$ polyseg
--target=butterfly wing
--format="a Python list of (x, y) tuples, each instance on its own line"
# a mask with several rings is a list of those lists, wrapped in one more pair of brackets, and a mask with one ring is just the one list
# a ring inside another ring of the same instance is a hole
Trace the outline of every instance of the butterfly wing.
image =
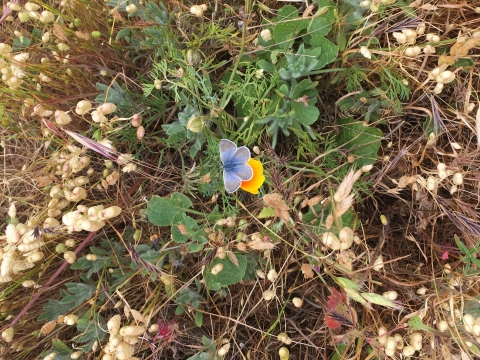
[(229, 163), (234, 156), (236, 151), (237, 151), (237, 146), (232, 141), (225, 139), (221, 139), (220, 142), (219, 146), (220, 154), (220, 158), (222, 162), (224, 165)]
[(246, 164), (241, 164), (243, 165), (237, 165), (230, 170), (228, 171), (234, 174), (243, 181), (247, 181), (252, 179), (253, 177), (253, 170), (250, 165)]
[(224, 184), (227, 193), (232, 193), (238, 190), (239, 187), (241, 186), (242, 180), (235, 172), (228, 170), (224, 170), (223, 172)]

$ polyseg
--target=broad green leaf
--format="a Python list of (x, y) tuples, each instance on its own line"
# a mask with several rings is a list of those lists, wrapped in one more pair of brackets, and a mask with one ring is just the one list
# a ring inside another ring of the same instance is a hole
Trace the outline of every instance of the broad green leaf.
[(314, 103), (316, 99), (314, 98), (309, 100), (309, 106), (306, 107), (303, 103), (299, 102), (294, 102), (291, 106), (293, 114), (292, 115), (302, 124), (306, 125), (310, 125), (314, 123), (318, 118), (320, 114), (318, 108), (313, 105), (310, 105), (310, 103)]
[(178, 243), (184, 243), (188, 241), (192, 236), (194, 231), (197, 229), (198, 225), (194, 219), (182, 213), (182, 214), (176, 217), (173, 221), (171, 233), (173, 240)]
[[(205, 267), (204, 274), (206, 285), (209, 290), (213, 290), (218, 291), (224, 286), (231, 285), (237, 283), (244, 278), (247, 264), (247, 260), (244, 255), (236, 254), (239, 266), (234, 265), (228, 258), (220, 259), (221, 258), (216, 258), (210, 263), (208, 267)], [(210, 272), (215, 265), (222, 263), (223, 265), (223, 270), (218, 273), (219, 274), (214, 275)]]
[(190, 357), (186, 360), (211, 360), (212, 358), (211, 354), (209, 353), (203, 352), (195, 354), (191, 357)]
[(204, 335), (202, 337), (202, 342), (205, 347), (210, 351), (215, 352), (216, 348), (216, 343), (209, 338)]
[(340, 133), (336, 136), (336, 141), (339, 146), (344, 149), (355, 155), (355, 164), (357, 168), (374, 163), (377, 158), (378, 151), (381, 145), (382, 132), (377, 128), (369, 126), (364, 126), (363, 123), (352, 118), (342, 118), (338, 123), (341, 129)]
[(327, 39), (321, 36), (314, 36), (309, 43), (313, 47), (321, 49), (321, 53), (318, 58), (318, 62), (315, 68), (320, 69), (333, 61), (337, 58), (339, 47)]
[(76, 324), (77, 325), (77, 329), (80, 334), (73, 338), (74, 342), (86, 344), (82, 346), (85, 353), (89, 352), (92, 348), (95, 341), (102, 341), (105, 337), (105, 331), (102, 329), (106, 329), (106, 322), (100, 315), (96, 314), (92, 315), (92, 311), (90, 310), (85, 313), (78, 320)]
[(49, 299), (47, 303), (43, 305), (44, 312), (38, 317), (37, 321), (51, 321), (56, 320), (59, 316), (67, 313), (76, 307), (74, 303), (63, 303), (58, 300)]
[(316, 14), (320, 14), (313, 19), (310, 23), (307, 29), (307, 33), (313, 37), (322, 36), (326, 36), (330, 31), (333, 22), (334, 22), (335, 18), (333, 10), (333, 7), (329, 8), (322, 7), (318, 9)]
[(172, 225), (173, 219), (186, 211), (193, 206), (193, 205), (190, 199), (181, 193), (176, 192), (171, 195), (171, 198), (162, 198), (158, 196), (154, 195), (148, 203), (147, 207), (147, 211), (149, 219), (152, 223), (158, 226), (165, 226)]

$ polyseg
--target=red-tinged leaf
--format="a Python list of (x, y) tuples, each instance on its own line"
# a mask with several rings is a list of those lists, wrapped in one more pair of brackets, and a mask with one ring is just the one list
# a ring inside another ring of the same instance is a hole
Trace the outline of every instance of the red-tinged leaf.
[(331, 288), (331, 295), (328, 296), (327, 309), (327, 311), (332, 311), (336, 309), (339, 305), (343, 305), (346, 301), (346, 297), (344, 291), (340, 292), (336, 289), (335, 288)]
[(324, 318), (325, 323), (327, 327), (333, 330), (340, 328), (342, 324), (330, 313), (327, 313)]

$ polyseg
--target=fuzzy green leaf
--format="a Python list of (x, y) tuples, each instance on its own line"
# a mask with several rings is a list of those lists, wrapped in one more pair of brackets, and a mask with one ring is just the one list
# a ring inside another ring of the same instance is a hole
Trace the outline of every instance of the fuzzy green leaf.
[[(244, 278), (246, 270), (247, 264), (247, 258), (243, 255), (235, 254), (239, 264), (238, 266), (234, 265), (228, 258), (220, 259), (221, 258), (216, 258), (210, 263), (208, 267), (205, 267), (204, 274), (206, 285), (209, 290), (213, 290), (218, 291), (224, 286), (231, 285), (237, 283)], [(221, 263), (223, 266), (223, 270), (218, 273), (219, 274), (213, 275), (210, 270), (216, 265)]]
[(179, 216), (193, 206), (193, 205), (190, 199), (181, 193), (176, 192), (171, 195), (171, 198), (164, 198), (154, 195), (148, 203), (147, 207), (147, 211), (149, 219), (152, 223), (158, 226), (165, 226), (172, 225), (175, 217)]

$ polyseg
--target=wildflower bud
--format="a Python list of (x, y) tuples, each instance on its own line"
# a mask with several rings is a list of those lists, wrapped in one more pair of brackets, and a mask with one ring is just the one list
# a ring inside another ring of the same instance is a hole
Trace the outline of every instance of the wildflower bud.
[(136, 134), (137, 139), (139, 140), (143, 139), (143, 138), (145, 135), (145, 128), (143, 126), (139, 126), (137, 129)]
[(394, 291), (388, 291), (384, 293), (383, 292), (383, 296), (392, 301), (396, 300), (398, 296), (398, 293)]
[(192, 66), (201, 64), (202, 60), (202, 57), (200, 52), (195, 50), (189, 49), (186, 54), (186, 62), (187, 64)]
[(48, 11), (43, 11), (40, 16), (39, 19), (40, 22), (45, 23), (53, 22), (54, 20), (54, 15), (52, 12)]
[(282, 360), (289, 360), (290, 358), (290, 354), (288, 348), (284, 347), (281, 347), (278, 352), (279, 354), (279, 359)]
[(41, 8), (40, 7), (39, 5), (31, 2), (27, 2), (26, 4), (25, 2), (24, 8), (28, 11), (30, 12), (35, 11), (36, 11)]
[(292, 303), (293, 303), (295, 307), (299, 308), (302, 307), (303, 303), (303, 300), (301, 298), (295, 297), (292, 299)]
[(55, 251), (58, 253), (65, 253), (67, 250), (66, 245), (62, 243), (58, 243), (55, 248)]
[(15, 330), (11, 327), (2, 332), (2, 338), (5, 342), (9, 343), (13, 341), (14, 331)]
[(203, 116), (197, 116), (193, 115), (189, 120), (187, 124), (187, 130), (188, 130), (194, 133), (198, 133), (202, 131), (204, 127), (204, 121)]
[(16, 208), (15, 203), (11, 203), (13, 204), (10, 204), (9, 208), (8, 213), (7, 213), (9, 217), (13, 219), (14, 218), (16, 218)]
[(82, 100), (77, 103), (75, 111), (78, 115), (83, 115), (89, 111), (92, 107), (91, 103), (90, 102), (85, 100)]
[(20, 5), (16, 3), (10, 2), (7, 3), (8, 8), (9, 8), (13, 11), (20, 11), (21, 9)]
[(113, 113), (116, 109), (116, 105), (112, 103), (105, 103), (97, 107), (96, 111), (102, 113), (100, 114), (107, 115)]
[(275, 292), (272, 290), (267, 290), (263, 292), (262, 295), (264, 299), (264, 300), (269, 301), (275, 296)]
[(270, 30), (269, 29), (265, 29), (261, 31), (260, 36), (261, 37), (263, 41), (267, 42), (271, 40), (272, 39), (272, 35)]
[(132, 117), (131, 123), (133, 127), (137, 128), (138, 127), (142, 124), (142, 116), (139, 114), (134, 114)]
[(154, 85), (157, 90), (163, 89), (162, 88), (162, 81), (158, 79), (157, 78), (154, 82)]
[(55, 113), (55, 120), (57, 124), (61, 125), (65, 125), (71, 122), (72, 120), (70, 116), (65, 112), (60, 110), (56, 110)]
[(159, 328), (158, 324), (152, 324), (148, 330), (149, 333), (155, 333), (157, 332)]
[(65, 52), (69, 50), (70, 49), (69, 46), (63, 43), (59, 43), (58, 42), (57, 47), (60, 51)]
[(222, 263), (220, 263), (216, 264), (211, 270), (211, 274), (213, 275), (216, 275), (222, 271), (224, 266)]
[(18, 14), (18, 18), (20, 21), (21, 22), (28, 22), (30, 20), (30, 16), (28, 12), (19, 12)]
[(86, 260), (90, 261), (94, 261), (97, 260), (97, 255), (93, 254), (87, 254), (86, 256)]
[(126, 6), (126, 12), (129, 14), (135, 13), (137, 10), (137, 8), (135, 4), (131, 4)]
[(101, 37), (101, 35), (102, 35), (100, 31), (92, 31), (91, 33), (92, 37), (97, 38)]
[(72, 251), (68, 251), (64, 253), (64, 258), (68, 263), (73, 264), (76, 260), (76, 254)]
[(367, 47), (363, 46), (360, 49), (360, 53), (366, 58), (371, 59), (371, 53)]

